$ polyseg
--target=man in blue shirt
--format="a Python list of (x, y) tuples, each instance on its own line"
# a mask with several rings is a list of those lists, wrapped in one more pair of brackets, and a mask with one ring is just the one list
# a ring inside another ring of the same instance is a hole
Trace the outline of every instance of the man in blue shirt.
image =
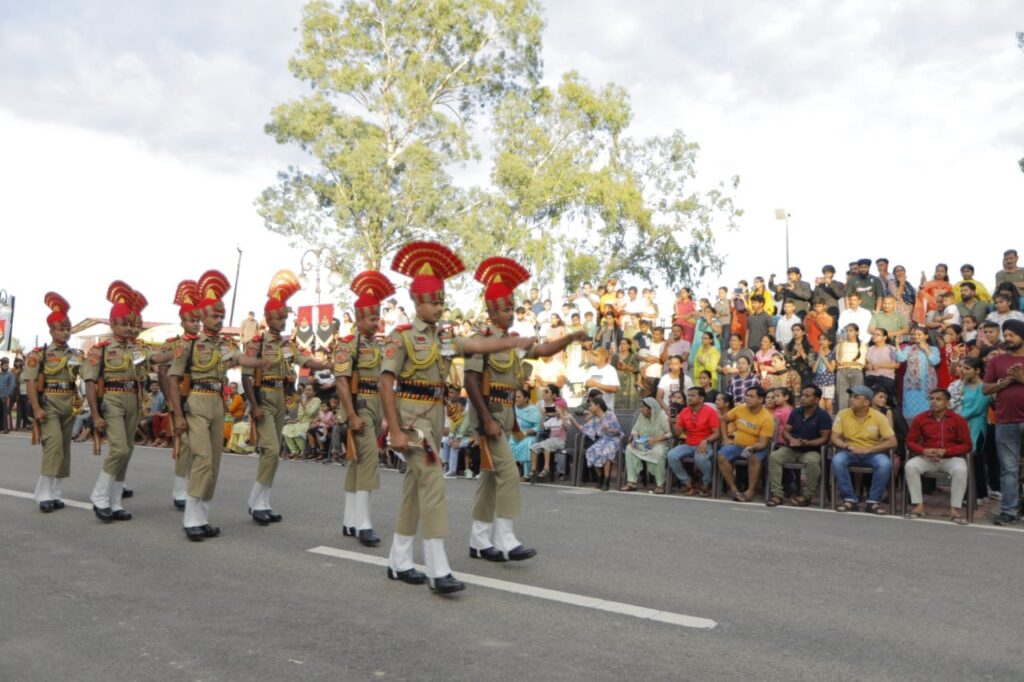
[(816, 385), (802, 388), (800, 395), (800, 408), (792, 411), (784, 428), (784, 439), (787, 445), (772, 452), (769, 457), (770, 495), (766, 502), (766, 506), (777, 506), (782, 503), (784, 495), (782, 477), (784, 464), (799, 463), (805, 467), (806, 479), (799, 494), (789, 500), (795, 506), (808, 506), (817, 487), (821, 469), (821, 447), (828, 442), (831, 436), (832, 420), (828, 412), (818, 406), (823, 392)]
[(9, 433), (9, 421), (11, 405), (16, 395), (15, 390), (17, 385), (14, 374), (9, 370), (9, 358), (0, 359), (0, 428), (4, 434)]

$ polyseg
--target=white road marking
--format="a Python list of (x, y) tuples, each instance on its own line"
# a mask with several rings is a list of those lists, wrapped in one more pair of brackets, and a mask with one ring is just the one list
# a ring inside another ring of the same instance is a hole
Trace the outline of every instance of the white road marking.
[[(624, 615), (690, 628), (705, 629), (714, 629), (718, 624), (713, 620), (665, 611), (566, 592), (517, 583), (493, 578), (459, 572), (458, 578), (466, 583), (521, 595)], [(314, 553), (382, 567), (388, 566), (386, 558), (325, 546), (318, 546), (307, 551)], [(417, 569), (424, 570), (423, 566), (417, 565)]]
[[(34, 493), (23, 492), (4, 488), (0, 488), (0, 494), (27, 499), (34, 501)], [(92, 511), (92, 504), (65, 499), (64, 500), (65, 505), (69, 507), (74, 507)]]

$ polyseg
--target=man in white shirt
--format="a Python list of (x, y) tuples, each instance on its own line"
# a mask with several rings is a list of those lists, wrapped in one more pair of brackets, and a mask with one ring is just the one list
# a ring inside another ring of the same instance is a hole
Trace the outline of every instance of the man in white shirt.
[(522, 306), (518, 306), (515, 311), (515, 320), (510, 328), (510, 332), (523, 336), (534, 336), (535, 332), (534, 325), (528, 318), (526, 314), (526, 309)]
[(792, 328), (795, 324), (801, 323), (801, 319), (796, 315), (795, 308), (795, 303), (791, 300), (787, 299), (783, 304), (783, 314), (779, 319), (776, 325), (776, 340), (784, 349), (793, 337)]
[(588, 390), (594, 388), (600, 390), (609, 410), (614, 410), (614, 398), (620, 387), (617, 370), (609, 362), (609, 354), (606, 349), (599, 347), (592, 351), (592, 357), (595, 364), (588, 369), (587, 378), (585, 385)]
[(872, 319), (872, 312), (864, 308), (860, 307), (861, 299), (860, 294), (854, 291), (846, 297), (846, 308), (840, 313), (837, 328), (840, 334), (851, 323), (856, 324), (858, 328), (858, 338), (861, 343), (869, 343), (871, 339), (871, 335), (868, 329)]

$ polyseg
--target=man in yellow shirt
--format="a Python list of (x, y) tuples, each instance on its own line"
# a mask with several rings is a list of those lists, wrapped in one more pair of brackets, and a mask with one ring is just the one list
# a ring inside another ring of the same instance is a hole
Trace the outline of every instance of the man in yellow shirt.
[(853, 488), (849, 471), (849, 466), (870, 466), (873, 470), (871, 487), (866, 505), (866, 511), (876, 514), (887, 514), (879, 505), (889, 483), (892, 468), (891, 451), (897, 444), (895, 433), (882, 413), (870, 407), (874, 392), (866, 386), (859, 386), (846, 390), (850, 397), (850, 406), (837, 414), (834, 421), (831, 440), (837, 451), (832, 460), (832, 467), (843, 502), (837, 508), (837, 512), (859, 511), (859, 499)]
[[(723, 418), (721, 424), (723, 446), (717, 457), (722, 477), (736, 501), (747, 502), (753, 499), (760, 477), (762, 465), (767, 455), (776, 426), (774, 416), (763, 405), (767, 392), (760, 386), (752, 386), (745, 392), (745, 403), (730, 410)], [(732, 464), (738, 459), (745, 459), (748, 464), (748, 485), (745, 493), (738, 490)], [(735, 430), (732, 434), (728, 433), (728, 424), (735, 424)]]

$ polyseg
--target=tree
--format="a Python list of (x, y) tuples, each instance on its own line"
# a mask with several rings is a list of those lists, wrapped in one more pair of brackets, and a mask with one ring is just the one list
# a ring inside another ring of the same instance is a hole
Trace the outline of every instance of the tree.
[(288, 64), (294, 76), (311, 84), (312, 94), (275, 107), (266, 130), (281, 144), (296, 144), (315, 161), (313, 169), (290, 167), (256, 201), (267, 228), (305, 244), (329, 245), (353, 257), (331, 265), (345, 276), (362, 267), (379, 268), (388, 254), (412, 237), (443, 237), (450, 226), (467, 224), (460, 216), (476, 207), (472, 198), (454, 186), (446, 170), (450, 164), (479, 157), (471, 141), (475, 116), (496, 104), (507, 92), (533, 85), (539, 77), (542, 21), (537, 0), (401, 0), (345, 1), (336, 7), (325, 0), (314, 0), (303, 8), (300, 49)]

